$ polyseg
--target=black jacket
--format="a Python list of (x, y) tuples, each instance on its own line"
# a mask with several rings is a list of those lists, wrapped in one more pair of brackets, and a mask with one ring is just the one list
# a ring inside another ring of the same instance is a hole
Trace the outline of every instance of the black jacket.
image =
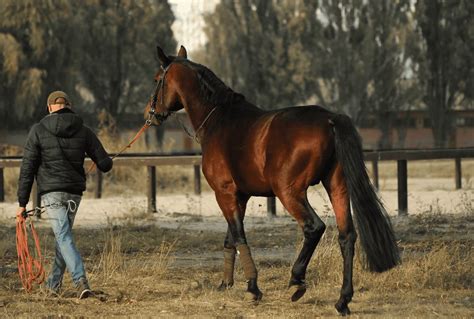
[(31, 128), (26, 143), (21, 167), (17, 194), (20, 206), (24, 207), (28, 202), (32, 185), (35, 177), (37, 181), (39, 195), (50, 192), (57, 191), (81, 195), (86, 187), (86, 178), (84, 170), (84, 159), (86, 154), (95, 162), (101, 171), (106, 172), (112, 168), (112, 161), (96, 136), (88, 127), (84, 126), (81, 118), (69, 109), (65, 108), (57, 112), (49, 114)]

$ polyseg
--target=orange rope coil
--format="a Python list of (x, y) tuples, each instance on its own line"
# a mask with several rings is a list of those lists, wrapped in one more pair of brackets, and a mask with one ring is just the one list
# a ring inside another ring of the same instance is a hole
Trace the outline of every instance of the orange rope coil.
[(40, 247), (39, 238), (34, 227), (31, 217), (29, 223), (35, 247), (35, 255), (30, 254), (28, 243), (28, 234), (26, 218), (20, 215), (16, 219), (16, 243), (18, 258), (18, 269), (20, 278), (22, 285), (27, 292), (31, 292), (34, 282), (41, 284), (45, 278), (45, 272), (43, 264), (43, 259)]

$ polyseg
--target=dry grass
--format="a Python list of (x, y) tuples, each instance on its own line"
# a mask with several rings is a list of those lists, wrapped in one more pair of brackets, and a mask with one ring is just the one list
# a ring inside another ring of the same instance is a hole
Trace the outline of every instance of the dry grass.
[[(219, 292), (214, 289), (221, 279), (222, 263), (221, 251), (224, 233), (207, 230), (172, 230), (151, 226), (135, 226), (130, 222), (127, 226), (110, 225), (107, 229), (76, 229), (79, 249), (83, 254), (93, 288), (103, 291), (99, 299), (77, 300), (64, 295), (59, 298), (48, 298), (39, 289), (27, 296), (20, 290), (16, 274), (8, 273), (2, 277), (0, 288), (0, 306), (3, 317), (61, 315), (71, 315), (69, 308), (74, 305), (74, 315), (81, 316), (211, 317), (276, 317), (335, 316), (333, 305), (337, 299), (342, 279), (342, 260), (338, 246), (336, 229), (330, 225), (319, 246), (308, 269), (307, 280), (310, 287), (303, 299), (296, 303), (289, 302), (286, 287), (292, 262), (302, 237), (295, 226), (274, 226), (262, 224), (247, 232), (259, 271), (260, 285), (265, 297), (257, 307), (244, 300), (245, 280), (239, 265), (236, 272), (236, 283), (234, 288), (225, 292)], [(474, 219), (470, 213), (463, 216), (427, 214), (394, 221), (403, 254), (403, 265), (383, 274), (373, 274), (362, 270), (360, 262), (356, 259), (354, 276), (355, 294), (351, 309), (357, 317), (431, 317), (435, 316), (472, 317), (474, 301), (472, 297), (474, 270), (473, 237), (468, 235), (474, 230)], [(15, 268), (13, 244), (10, 240), (14, 231), (11, 227), (2, 226), (0, 244), (3, 248), (2, 263), (6, 267)], [(52, 234), (42, 229), (42, 240), (50, 243), (46, 254), (51, 258)], [(67, 280), (65, 289), (71, 289), (71, 283)], [(429, 229), (429, 233), (418, 230)]]
[[(402, 245), (403, 253), (403, 265), (392, 270), (381, 274), (373, 274), (362, 269), (360, 246), (356, 247), (355, 270), (356, 285), (362, 285), (369, 290), (380, 290), (381, 292), (400, 289), (474, 289), (474, 272), (472, 266), (474, 262), (474, 248), (469, 242), (459, 241), (451, 241), (447, 243), (442, 241), (429, 244), (432, 247), (424, 247), (426, 243), (422, 243)], [(337, 241), (337, 232), (333, 230), (326, 237), (318, 247), (310, 268), (314, 283), (331, 282), (335, 284), (342, 283), (342, 258)]]
[(153, 277), (153, 280), (160, 279), (165, 275), (174, 259), (173, 254), (177, 240), (171, 243), (163, 240), (157, 248), (147, 253), (135, 253), (131, 259), (123, 244), (124, 238), (123, 233), (125, 229), (114, 230), (113, 225), (106, 230), (104, 247), (100, 255), (94, 258), (98, 258), (98, 263), (93, 265), (88, 278), (97, 286), (102, 287), (117, 285), (122, 285), (131, 279), (137, 277), (142, 279)]
[(112, 228), (109, 228), (106, 233), (106, 239), (103, 250), (100, 256), (99, 261), (96, 267), (92, 271), (93, 276), (96, 274), (102, 278), (101, 282), (105, 284), (108, 280), (115, 276), (124, 271), (125, 267), (125, 257), (123, 253), (122, 246), (122, 237), (120, 232), (114, 232)]

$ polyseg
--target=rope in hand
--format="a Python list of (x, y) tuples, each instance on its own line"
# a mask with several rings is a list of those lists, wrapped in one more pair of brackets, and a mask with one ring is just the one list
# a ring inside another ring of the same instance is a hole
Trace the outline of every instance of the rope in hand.
[[(137, 133), (133, 139), (131, 140), (129, 144), (124, 147), (116, 154), (111, 158), (112, 160), (119, 156), (120, 155), (125, 152), (125, 150), (131, 147), (146, 130), (150, 127), (150, 123), (146, 122), (142, 127)], [(86, 173), (87, 176), (96, 166), (96, 165), (93, 161), (91, 165), (89, 168)]]
[(35, 216), (39, 217), (44, 212), (44, 208), (58, 205), (66, 205), (68, 211), (76, 212), (77, 204), (74, 200), (67, 200), (66, 202), (49, 204), (42, 207), (37, 207), (27, 211), (24, 211), (16, 216), (16, 241), (18, 260), (18, 266), (19, 274), (22, 285), (27, 292), (31, 292), (34, 282), (41, 284), (45, 278), (45, 273), (38, 235), (34, 227), (32, 218), (29, 219), (29, 224), (35, 248), (34, 257), (29, 250), (28, 241), (27, 218)]
[(35, 213), (31, 215), (27, 214), (32, 211), (24, 212), (16, 216), (16, 243), (18, 258), (18, 269), (21, 282), (26, 291), (29, 292), (32, 290), (33, 283), (41, 284), (44, 280), (45, 276), (45, 272), (43, 264), (43, 259), (40, 247), (39, 238), (35, 229), (32, 219), (29, 220), (29, 224), (35, 248), (35, 255), (30, 254), (28, 243), (28, 234), (26, 218), (29, 216), (37, 215), (41, 215), (41, 210), (34, 209)]

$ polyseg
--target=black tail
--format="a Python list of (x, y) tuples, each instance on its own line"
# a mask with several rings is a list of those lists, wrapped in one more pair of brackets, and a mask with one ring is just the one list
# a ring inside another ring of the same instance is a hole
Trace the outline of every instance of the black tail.
[(335, 130), (336, 155), (338, 160), (342, 166), (349, 192), (353, 211), (358, 231), (361, 244), (366, 256), (366, 265), (370, 271), (381, 272), (392, 268), (400, 263), (400, 257), (393, 230), (387, 213), (380, 200), (376, 194), (371, 183), (364, 163), (361, 139), (350, 118), (345, 115), (336, 115), (332, 120)]

